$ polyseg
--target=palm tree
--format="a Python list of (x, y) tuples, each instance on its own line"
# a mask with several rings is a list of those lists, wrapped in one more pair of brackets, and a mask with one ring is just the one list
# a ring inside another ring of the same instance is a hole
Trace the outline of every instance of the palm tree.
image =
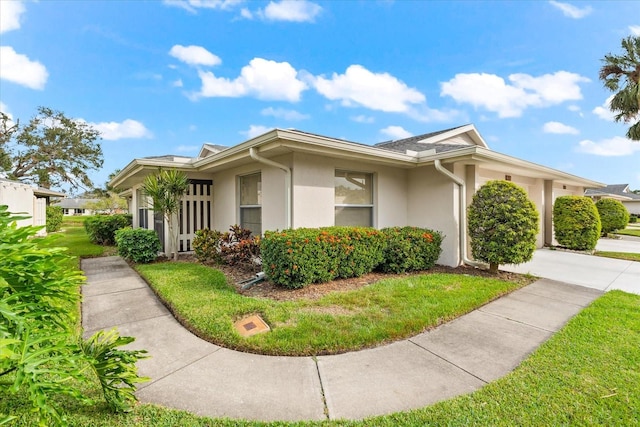
[(168, 170), (161, 170), (156, 174), (147, 176), (144, 181), (143, 186), (143, 192), (152, 199), (154, 212), (161, 212), (168, 224), (171, 246), (167, 252), (173, 255), (174, 260), (178, 260), (178, 235), (176, 227), (177, 219), (177, 215), (180, 210), (182, 197), (188, 188), (189, 180), (183, 172), (173, 169)]
[(611, 111), (616, 113), (615, 120), (627, 123), (635, 121), (635, 124), (631, 125), (626, 135), (630, 139), (640, 141), (640, 36), (629, 36), (621, 41), (623, 51), (621, 55), (606, 54), (603, 60), (604, 64), (600, 70), (599, 77), (603, 82), (605, 87), (613, 92), (617, 92), (614, 96), (610, 104)]

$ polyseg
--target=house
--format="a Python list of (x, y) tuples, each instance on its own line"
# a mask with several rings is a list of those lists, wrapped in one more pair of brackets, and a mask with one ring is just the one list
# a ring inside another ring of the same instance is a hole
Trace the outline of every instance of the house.
[(144, 178), (162, 168), (173, 168), (184, 171), (190, 179), (190, 188), (184, 199), (179, 221), (179, 251), (190, 251), (195, 231), (202, 228), (226, 230), (233, 224), (238, 224), (258, 234), (268, 230), (339, 225), (359, 225), (379, 228), (410, 225), (440, 230), (445, 236), (439, 264), (456, 266), (467, 259), (466, 209), (476, 189), (488, 180), (507, 179), (525, 188), (541, 215), (540, 233), (537, 238), (537, 247), (553, 242), (552, 209), (554, 198), (563, 195), (583, 195), (586, 188), (601, 188), (603, 184), (493, 151), (489, 147), (474, 126), (470, 124), (400, 140), (383, 142), (372, 146), (295, 130), (276, 129), (232, 147), (224, 147), (205, 144), (197, 157), (165, 156), (134, 159), (111, 180), (111, 185), (125, 190), (135, 226), (156, 229), (164, 244), (169, 245), (163, 219), (149, 210), (149, 204), (141, 189)]
[(86, 206), (99, 201), (99, 199), (71, 198), (64, 198), (57, 203), (57, 206), (60, 206), (63, 210), (63, 215), (67, 216), (78, 215), (93, 215), (94, 211)]
[(587, 189), (585, 195), (593, 199), (595, 202), (601, 199), (606, 198), (614, 199), (620, 201), (626, 208), (630, 214), (640, 215), (640, 194), (636, 194), (630, 191), (629, 184), (615, 184), (613, 185), (608, 185), (602, 188), (594, 189)]
[[(18, 226), (46, 226), (46, 206), (49, 205), (51, 197), (65, 197), (66, 194), (39, 187), (35, 187), (18, 181), (9, 180), (0, 178), (0, 205), (7, 205), (9, 212), (25, 214), (31, 218), (18, 221)], [(38, 235), (45, 235), (46, 231), (44, 228), (38, 232)]]

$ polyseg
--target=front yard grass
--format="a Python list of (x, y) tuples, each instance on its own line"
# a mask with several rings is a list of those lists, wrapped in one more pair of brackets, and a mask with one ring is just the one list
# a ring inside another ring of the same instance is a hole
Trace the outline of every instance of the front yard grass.
[(596, 251), (593, 255), (604, 257), (619, 259), (633, 261), (640, 261), (640, 253), (617, 252), (605, 251)]
[[(74, 403), (65, 405), (65, 413), (70, 425), (78, 427), (170, 427), (174, 426), (195, 427), (226, 426), (252, 427), (257, 426), (359, 426), (489, 425), (493, 426), (584, 425), (637, 426), (640, 415), (640, 296), (612, 290), (598, 299), (581, 312), (510, 374), (471, 394), (462, 396), (420, 409), (357, 421), (336, 421), (289, 423), (284, 422), (272, 423), (199, 417), (184, 411), (177, 411), (149, 404), (139, 405), (130, 414), (112, 415), (104, 405), (84, 406)], [(18, 395), (0, 399), (0, 413), (10, 413), (19, 417), (13, 425), (22, 427), (35, 425), (25, 398)], [(89, 394), (99, 394), (99, 385), (94, 384)]]
[[(180, 262), (167, 262), (135, 266), (136, 268), (180, 321), (196, 334), (209, 341), (227, 348), (264, 354), (293, 356), (333, 354), (365, 348), (409, 337), (466, 313), (521, 286), (512, 282), (467, 275), (439, 273), (407, 276), (384, 280), (357, 290), (330, 293), (316, 300), (275, 301), (268, 299), (247, 297), (237, 293), (220, 271), (196, 263)], [(235, 321), (252, 314), (259, 314), (272, 327), (270, 332), (246, 338), (241, 337), (232, 326)]]
[(628, 227), (626, 229), (622, 230), (615, 230), (614, 234), (631, 236), (640, 237), (640, 228), (636, 228)]

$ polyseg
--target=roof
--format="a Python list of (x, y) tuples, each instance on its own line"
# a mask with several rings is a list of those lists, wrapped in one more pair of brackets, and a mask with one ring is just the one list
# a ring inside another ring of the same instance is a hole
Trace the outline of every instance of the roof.
[(62, 208), (71, 209), (85, 209), (88, 203), (95, 203), (100, 199), (93, 198), (89, 199), (79, 198), (65, 198), (60, 201), (56, 204)]
[(5, 182), (13, 184), (17, 184), (32, 188), (33, 194), (37, 197), (62, 197), (62, 198), (66, 197), (66, 194), (61, 192), (56, 191), (46, 188), (33, 186), (27, 183), (22, 182), (17, 180), (12, 180), (4, 178), (0, 178), (0, 182)]
[(614, 198), (627, 201), (631, 200), (633, 201), (637, 200), (640, 201), (640, 195), (634, 193), (629, 190), (629, 184), (615, 184), (611, 185), (608, 185), (602, 188), (594, 189), (588, 189), (584, 192), (586, 196), (601, 196)]
[(407, 169), (432, 164), (437, 160), (450, 164), (461, 162), (465, 164), (479, 164), (504, 172), (551, 180), (564, 184), (593, 188), (603, 187), (604, 184), (521, 159), (490, 150), (488, 146), (472, 123), (460, 126), (394, 141), (388, 141), (373, 145), (363, 144), (292, 129), (274, 129), (236, 145), (216, 153), (210, 152), (205, 145), (202, 151), (208, 151), (204, 157), (188, 158), (173, 156), (157, 156), (133, 160), (112, 179), (110, 185), (124, 190), (143, 181), (145, 176), (160, 167), (170, 167), (189, 173), (209, 173), (249, 164), (254, 161), (250, 155), (250, 150), (266, 159), (295, 152), (339, 158), (346, 160), (359, 161)]

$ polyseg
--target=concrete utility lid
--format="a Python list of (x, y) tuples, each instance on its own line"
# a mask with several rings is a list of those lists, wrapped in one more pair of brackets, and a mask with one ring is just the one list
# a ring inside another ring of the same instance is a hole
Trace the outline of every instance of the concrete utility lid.
[(270, 327), (266, 323), (259, 315), (253, 315), (242, 319), (234, 323), (234, 326), (241, 336), (246, 337), (252, 336), (257, 334), (266, 332), (270, 331)]

